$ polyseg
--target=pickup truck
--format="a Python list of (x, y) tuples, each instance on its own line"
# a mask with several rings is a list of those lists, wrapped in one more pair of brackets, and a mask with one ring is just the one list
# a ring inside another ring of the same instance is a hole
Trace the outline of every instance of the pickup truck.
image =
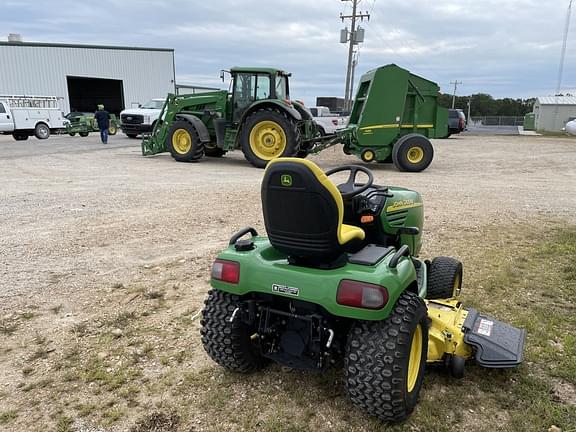
[(565, 131), (569, 134), (574, 135), (576, 135), (576, 119), (568, 122), (565, 127)]
[(336, 129), (342, 128), (346, 126), (348, 119), (347, 117), (342, 117), (330, 112), (329, 108), (321, 106), (310, 108), (313, 118), (317, 125), (318, 131), (321, 135), (327, 135), (335, 133)]
[(51, 96), (0, 96), (0, 134), (11, 134), (16, 141), (27, 140), (29, 136), (35, 136), (39, 139), (47, 139), (51, 133), (60, 132), (64, 130), (66, 121), (62, 112), (58, 104), (60, 98)]
[(466, 117), (462, 110), (458, 109), (448, 109), (448, 128), (449, 132), (448, 136), (453, 134), (457, 134), (463, 132), (466, 128)]
[(153, 132), (152, 131), (159, 116), (163, 105), (165, 101), (165, 98), (154, 98), (138, 108), (134, 108), (123, 110), (120, 114), (120, 127), (123, 133), (127, 135), (130, 138), (135, 138), (140, 134)]

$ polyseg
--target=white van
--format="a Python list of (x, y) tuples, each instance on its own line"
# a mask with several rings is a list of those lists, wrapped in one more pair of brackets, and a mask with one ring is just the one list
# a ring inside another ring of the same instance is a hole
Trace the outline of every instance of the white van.
[(27, 140), (29, 136), (33, 135), (40, 139), (47, 139), (51, 133), (63, 131), (65, 128), (65, 121), (66, 121), (59, 105), (60, 98), (52, 96), (10, 96), (0, 95), (0, 134), (11, 134), (15, 140)]

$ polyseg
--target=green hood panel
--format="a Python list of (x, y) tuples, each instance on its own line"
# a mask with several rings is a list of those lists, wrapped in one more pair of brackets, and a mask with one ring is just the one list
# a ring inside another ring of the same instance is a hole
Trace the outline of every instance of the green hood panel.
[[(303, 267), (288, 264), (286, 256), (273, 249), (266, 237), (254, 237), (255, 250), (240, 253), (231, 246), (219, 254), (217, 258), (240, 263), (240, 280), (237, 285), (211, 279), (211, 284), (214, 288), (238, 295), (253, 293), (273, 294), (320, 305), (333, 315), (354, 319), (369, 320), (381, 320), (387, 317), (400, 294), (410, 285), (416, 281), (416, 272), (410, 259), (403, 257), (395, 270), (387, 267), (393, 253), (388, 254), (381, 262), (374, 266), (364, 266), (349, 263), (337, 269), (326, 270)], [(342, 279), (347, 279), (381, 285), (387, 288), (389, 297), (387, 305), (381, 310), (370, 310), (339, 305), (336, 301), (337, 288)], [(298, 292), (297, 296), (274, 291), (273, 286), (297, 288)]]

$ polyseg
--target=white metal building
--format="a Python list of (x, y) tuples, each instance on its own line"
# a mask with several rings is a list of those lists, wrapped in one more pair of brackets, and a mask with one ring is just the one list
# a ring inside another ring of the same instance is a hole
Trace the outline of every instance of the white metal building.
[(538, 97), (534, 105), (533, 111), (535, 115), (535, 126), (536, 130), (551, 131), (557, 132), (562, 130), (568, 121), (576, 118), (576, 97), (572, 96), (547, 96), (543, 97)]
[(175, 76), (174, 49), (66, 44), (0, 41), (0, 94), (9, 95), (50, 95), (64, 98), (62, 108), (65, 112), (74, 111), (94, 112), (97, 104), (103, 103), (108, 111), (118, 114), (122, 109), (136, 106), (153, 98), (165, 97), (168, 92), (175, 93)]

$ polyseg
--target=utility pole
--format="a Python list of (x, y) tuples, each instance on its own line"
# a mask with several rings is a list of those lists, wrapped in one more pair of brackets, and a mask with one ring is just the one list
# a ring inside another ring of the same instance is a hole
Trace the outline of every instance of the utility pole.
[(343, 1), (352, 1), (352, 15), (344, 15), (340, 14), (340, 18), (343, 23), (345, 19), (351, 19), (351, 29), (348, 33), (347, 27), (341, 31), (340, 43), (345, 43), (349, 41), (347, 68), (345, 92), (345, 110), (349, 112), (351, 98), (352, 76), (354, 46), (364, 41), (364, 30), (360, 28), (356, 29), (356, 23), (357, 19), (364, 21), (365, 17), (368, 21), (371, 16), (367, 13), (357, 13), (357, 7), (360, 0), (340, 0)]
[(472, 99), (472, 95), (470, 95), (468, 100), (467, 107), (467, 111), (466, 126), (468, 125), (470, 121), (471, 103)]
[(451, 82), (449, 83), (454, 85), (453, 97), (452, 100), (452, 104), (451, 108), (454, 109), (455, 105), (455, 99), (457, 90), (457, 86), (463, 83), (462, 82), (457, 80), (453, 82)]

